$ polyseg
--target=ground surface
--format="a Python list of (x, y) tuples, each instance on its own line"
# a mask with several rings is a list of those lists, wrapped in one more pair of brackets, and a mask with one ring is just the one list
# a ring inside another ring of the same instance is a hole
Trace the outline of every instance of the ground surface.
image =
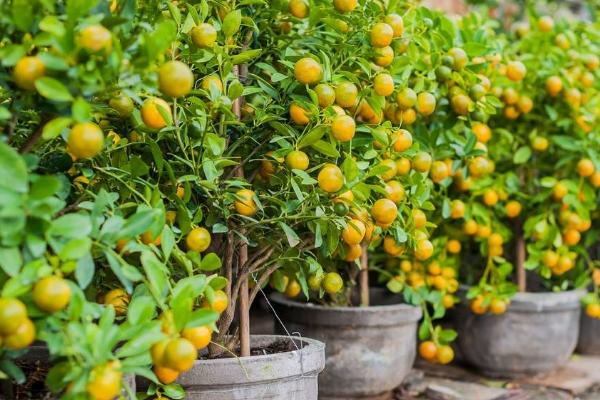
[[(600, 356), (588, 356), (574, 355), (564, 368), (549, 374), (534, 376), (512, 381), (490, 380), (465, 366), (456, 363), (446, 366), (434, 365), (421, 361), (417, 361), (415, 368), (407, 378), (402, 386), (395, 391), (393, 400), (600, 400)], [(272, 334), (274, 330), (274, 319), (266, 310), (269, 305), (263, 304), (261, 308), (253, 309), (251, 325), (253, 334)]]

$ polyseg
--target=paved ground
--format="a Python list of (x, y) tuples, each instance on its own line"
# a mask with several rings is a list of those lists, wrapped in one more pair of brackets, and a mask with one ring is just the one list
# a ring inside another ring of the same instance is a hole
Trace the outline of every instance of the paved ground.
[[(574, 355), (565, 367), (552, 373), (513, 381), (489, 380), (468, 368), (455, 363), (448, 366), (434, 365), (417, 360), (414, 371), (407, 378), (404, 384), (394, 392), (394, 400), (600, 400), (600, 357)], [(274, 324), (272, 316), (263, 308), (255, 307), (251, 323), (252, 333), (257, 334), (271, 334), (274, 330)]]

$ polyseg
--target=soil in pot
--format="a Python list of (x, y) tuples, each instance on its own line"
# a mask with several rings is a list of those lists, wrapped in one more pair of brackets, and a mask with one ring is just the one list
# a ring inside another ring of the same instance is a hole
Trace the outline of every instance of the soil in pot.
[[(318, 375), (323, 369), (325, 362), (325, 345), (319, 341), (306, 338), (290, 338), (286, 336), (270, 335), (251, 335), (251, 351), (253, 355), (249, 357), (225, 357), (214, 359), (198, 359), (192, 369), (180, 375), (177, 381), (186, 391), (186, 400), (318, 400)], [(146, 388), (149, 382), (139, 379), (138, 387)]]
[(517, 293), (505, 313), (500, 315), (474, 315), (464, 302), (456, 308), (454, 321), (458, 336), (457, 342), (464, 359), (488, 376), (502, 378), (512, 378), (537, 374), (553, 370), (566, 362), (575, 349), (579, 332), (580, 300), (585, 293), (581, 291), (568, 291), (556, 293)]
[(421, 315), (421, 309), (405, 304), (401, 304), (401, 297), (390, 295), (385, 289), (373, 288), (371, 292), (371, 307), (330, 307), (290, 300), (276, 293), (272, 297), (274, 307), (289, 332), (315, 338), (326, 343), (326, 368), (319, 377), (319, 400), (341, 399), (380, 399), (389, 398), (391, 391), (401, 383), (411, 369), (416, 355), (417, 325)]

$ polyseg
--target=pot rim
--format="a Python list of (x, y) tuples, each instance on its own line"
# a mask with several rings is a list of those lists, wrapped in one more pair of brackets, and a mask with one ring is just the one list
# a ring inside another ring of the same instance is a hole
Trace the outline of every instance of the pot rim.
[(278, 335), (250, 335), (251, 344), (258, 342), (266, 343), (281, 340), (288, 340), (292, 339), (297, 342), (303, 342), (305, 345), (299, 349), (272, 354), (225, 358), (209, 359), (198, 359), (191, 370), (181, 374), (177, 382), (188, 388), (198, 387), (209, 388), (216, 388), (234, 385), (259, 384), (281, 380), (297, 379), (293, 377), (316, 377), (323, 369), (325, 365), (325, 344), (320, 341), (305, 337)]
[[(344, 325), (363, 326), (392, 326), (415, 323), (422, 318), (422, 308), (408, 304), (402, 303), (386, 305), (379, 305), (364, 307), (346, 307), (334, 306), (330, 307), (307, 302), (305, 303), (288, 299), (279, 293), (274, 293), (269, 296), (273, 302), (290, 310), (294, 309), (313, 312), (318, 315), (311, 319), (310, 323), (316, 325), (323, 325), (340, 326)], [(298, 313), (292, 313), (292, 315), (288, 314), (286, 319), (293, 321), (304, 320)], [(331, 318), (331, 314), (337, 314), (339, 318)], [(303, 321), (304, 324), (310, 321)]]
[[(570, 290), (557, 292), (518, 292), (510, 299), (510, 303), (507, 311), (539, 312), (544, 311), (557, 311), (577, 309), (581, 307), (580, 299), (587, 293), (582, 289), (574, 289)], [(471, 286), (461, 285), (459, 292), (461, 298), (466, 299), (466, 293)]]

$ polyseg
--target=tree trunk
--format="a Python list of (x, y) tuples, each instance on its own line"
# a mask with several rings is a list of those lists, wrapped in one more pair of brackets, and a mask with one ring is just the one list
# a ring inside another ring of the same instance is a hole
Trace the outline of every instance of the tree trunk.
[(362, 248), (362, 252), (360, 258), (361, 269), (359, 274), (359, 278), (360, 304), (363, 307), (368, 307), (370, 302), (369, 295), (369, 288), (368, 265), (368, 245), (363, 243)]

